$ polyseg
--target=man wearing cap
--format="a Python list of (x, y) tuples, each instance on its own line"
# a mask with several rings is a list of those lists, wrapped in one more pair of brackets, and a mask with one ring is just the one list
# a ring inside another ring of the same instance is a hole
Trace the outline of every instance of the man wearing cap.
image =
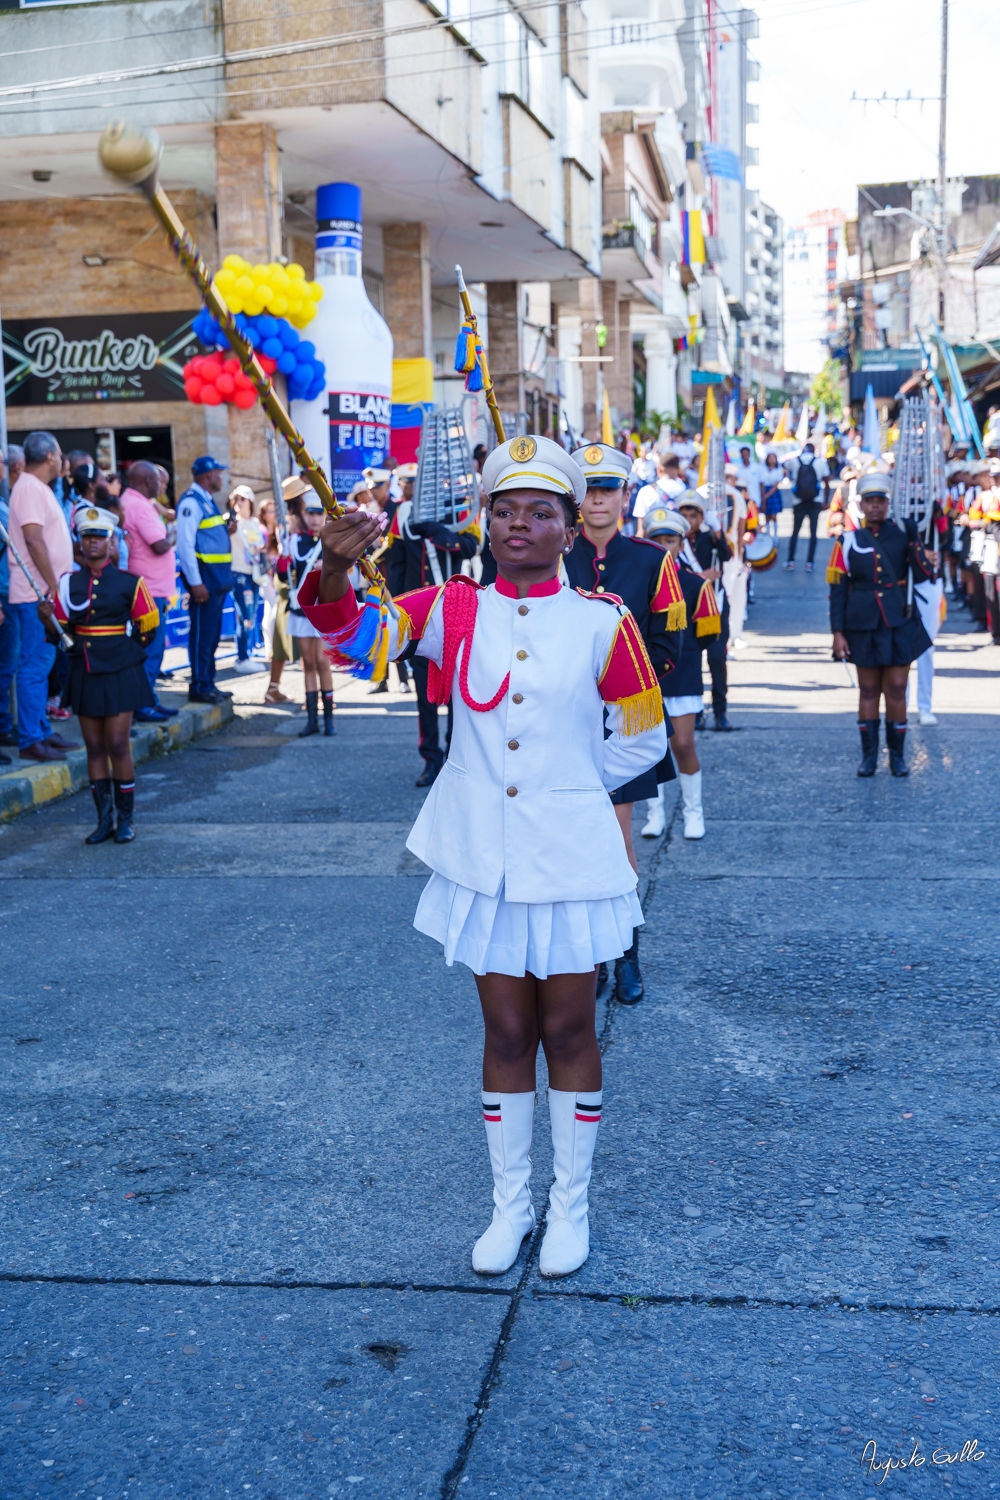
[(177, 561), (189, 598), (189, 635), (188, 646), (190, 665), (189, 702), (219, 703), (226, 695), (215, 687), (215, 654), (219, 643), (224, 602), (233, 582), (230, 534), (236, 527), (221, 513), (214, 497), (221, 491), (226, 466), (209, 455), (198, 457), (192, 466), (193, 483), (181, 496), (177, 509)]
[[(581, 507), (581, 523), (574, 546), (564, 563), (570, 586), (598, 594), (611, 593), (627, 605), (638, 625), (657, 677), (662, 687), (679, 654), (681, 634), (686, 618), (673, 562), (658, 544), (644, 538), (623, 536), (619, 526), (627, 498), (627, 481), (632, 466), (628, 456), (610, 445), (594, 443), (571, 453), (583, 473), (587, 488)], [(656, 799), (658, 783), (673, 779), (673, 766), (669, 754), (658, 767), (651, 768), (642, 776), (610, 793), (633, 867), (637, 869), (631, 831), (634, 802)], [(615, 965), (615, 995), (621, 1004), (636, 1004), (645, 993), (638, 961), (639, 928), (634, 929), (632, 945)]]
[[(607, 794), (657, 763), (666, 751), (662, 696), (634, 619), (612, 596), (560, 587), (559, 561), (572, 550), (577, 509), (586, 492), (582, 471), (556, 442), (525, 435), (497, 446), (482, 468), (491, 510), (490, 544), (498, 567), (497, 582), (485, 587), (462, 575), (403, 597), (403, 632), (385, 625), (391, 657), (412, 646), (429, 664), (435, 699), (455, 702), (455, 730), (450, 758), (426, 799), (406, 846), (433, 871), (419, 901), (414, 925), (443, 944), (446, 961), (465, 963), (475, 974), (485, 1025), (482, 1104), (494, 1184), (492, 1221), (473, 1248), (472, 1267), (481, 1275), (502, 1275), (514, 1264), (536, 1221), (529, 1187), (537, 1054), (540, 1040), (548, 1063), (554, 1174), (538, 1268), (545, 1278), (571, 1275), (589, 1254), (588, 1190), (602, 1101), (602, 1063), (595, 1030), (596, 966), (621, 956), (641, 918), (634, 870)], [(306, 578), (301, 596), (305, 613), (325, 638), (334, 660), (370, 662), (371, 633), (349, 585), (349, 569), (379, 531), (375, 519), (358, 513), (329, 520), (323, 530), (324, 559), (318, 585)]]

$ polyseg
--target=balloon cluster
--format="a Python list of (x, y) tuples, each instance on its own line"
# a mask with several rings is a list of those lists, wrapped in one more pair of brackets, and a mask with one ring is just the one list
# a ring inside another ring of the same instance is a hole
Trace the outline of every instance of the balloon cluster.
[(305, 328), (316, 314), (316, 306), (324, 293), (318, 283), (306, 280), (303, 268), (295, 263), (283, 266), (278, 263), (251, 265), (239, 256), (232, 253), (224, 259), (222, 267), (214, 278), (214, 284), (233, 314), (244, 313), (251, 318), (267, 312), (278, 318), (286, 318), (295, 328)]
[(214, 406), (229, 402), (244, 411), (250, 409), (258, 398), (252, 382), (243, 372), (235, 354), (225, 358), (220, 351), (209, 355), (197, 356), (186, 363), (182, 371), (185, 392), (190, 402)]
[[(238, 312), (233, 317), (237, 327), (257, 353), (259, 361), (269, 375), (277, 370), (286, 376), (289, 398), (301, 400), (313, 400), (325, 389), (325, 366), (317, 357), (315, 347), (310, 341), (303, 339), (289, 321), (266, 313), (253, 316)], [(229, 350), (228, 341), (219, 324), (206, 308), (193, 321), (193, 331), (200, 341), (212, 349)]]

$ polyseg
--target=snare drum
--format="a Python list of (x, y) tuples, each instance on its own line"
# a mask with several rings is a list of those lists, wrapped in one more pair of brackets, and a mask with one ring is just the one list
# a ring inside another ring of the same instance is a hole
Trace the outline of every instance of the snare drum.
[(764, 531), (757, 533), (744, 549), (744, 559), (755, 572), (768, 570), (775, 565), (778, 559), (778, 552), (773, 538)]

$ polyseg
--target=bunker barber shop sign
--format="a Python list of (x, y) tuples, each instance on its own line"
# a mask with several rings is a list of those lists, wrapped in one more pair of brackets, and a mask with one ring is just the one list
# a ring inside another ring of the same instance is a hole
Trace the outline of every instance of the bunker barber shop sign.
[(134, 314), (3, 321), (3, 363), (7, 406), (13, 407), (103, 401), (185, 400), (181, 368), (201, 348), (191, 331), (192, 311)]

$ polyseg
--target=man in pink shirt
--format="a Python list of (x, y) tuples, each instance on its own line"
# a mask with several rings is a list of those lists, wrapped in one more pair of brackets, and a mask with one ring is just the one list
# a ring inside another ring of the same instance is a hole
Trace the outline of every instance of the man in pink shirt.
[(37, 595), (13, 555), (15, 548), (48, 598), (55, 598), (60, 577), (73, 569), (73, 548), (68, 526), (50, 485), (61, 472), (63, 462), (59, 444), (51, 432), (30, 432), (24, 442), (25, 467), (11, 491), (9, 527), (11, 542), (9, 609), (19, 618), (20, 646), (17, 670), (18, 734), (21, 758), (44, 762), (65, 759), (65, 751), (80, 746), (53, 732), (46, 713), (47, 680), (55, 658), (55, 648), (49, 644), (38, 610)]
[(129, 551), (128, 573), (143, 577), (159, 611), (159, 625), (146, 647), (145, 668), (153, 695), (155, 707), (135, 710), (134, 719), (139, 722), (162, 723), (176, 714), (178, 710), (163, 706), (157, 697), (156, 683), (166, 643), (166, 617), (170, 599), (176, 591), (176, 572), (175, 551), (166, 527), (153, 502), (160, 493), (159, 475), (154, 465), (143, 460), (130, 465), (127, 476), (128, 486), (121, 495)]

